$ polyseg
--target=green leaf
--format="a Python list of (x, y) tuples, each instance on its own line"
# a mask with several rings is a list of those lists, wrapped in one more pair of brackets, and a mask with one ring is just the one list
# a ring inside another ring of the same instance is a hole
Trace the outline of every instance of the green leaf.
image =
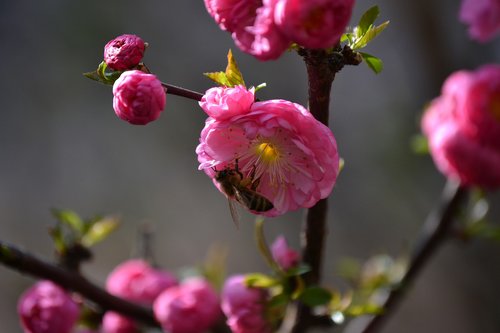
[(73, 211), (69, 210), (64, 210), (52, 209), (52, 213), (55, 218), (60, 222), (68, 226), (74, 231), (79, 234), (81, 234), (84, 228), (84, 223), (80, 217)]
[(227, 56), (227, 64), (225, 72), (219, 71), (221, 72), (212, 72), (204, 73), (204, 75), (220, 85), (228, 87), (233, 87), (239, 85), (245, 85), (242, 73), (239, 69), (235, 59), (234, 58), (231, 50), (229, 50)]
[(363, 34), (359, 36), (360, 38), (358, 39), (351, 45), (350, 46), (352, 50), (357, 50), (366, 47), (366, 45), (381, 33), (388, 26), (389, 22), (390, 21), (385, 21), (385, 22), (376, 27), (372, 26), (369, 27), (367, 31)]
[(429, 154), (429, 147), (427, 138), (423, 135), (419, 134), (418, 135), (414, 135), (411, 140), (411, 147), (413, 151), (417, 154)]
[(282, 293), (274, 296), (266, 303), (269, 308), (280, 307), (284, 306), (285, 305), (289, 302), (290, 299), (289, 299), (288, 295)]
[(371, 25), (373, 25), (380, 12), (379, 7), (376, 5), (367, 10), (362, 16), (360, 19), (359, 24), (358, 22), (357, 33), (359, 30), (359, 36), (363, 35), (367, 32)]
[(56, 250), (56, 252), (60, 253), (64, 253), (66, 249), (66, 244), (64, 238), (63, 232), (62, 232), (60, 224), (58, 224), (58, 225), (49, 229), (49, 234), (54, 242), (54, 246)]
[(114, 83), (119, 77), (122, 73), (121, 71), (109, 71), (106, 63), (104, 61), (99, 64), (99, 65), (96, 71), (83, 73), (84, 76), (92, 80), (108, 85), (113, 85)]
[(307, 305), (311, 307), (328, 304), (332, 298), (332, 294), (327, 290), (323, 288), (316, 286), (312, 286), (305, 289), (301, 295), (299, 299)]
[(381, 72), (383, 68), (383, 63), (381, 59), (372, 55), (366, 53), (360, 52), (359, 52), (366, 63), (370, 69), (371, 69), (377, 74)]
[(245, 275), (245, 282), (246, 286), (250, 287), (259, 288), (269, 288), (274, 286), (279, 285), (279, 281), (271, 277), (264, 274), (258, 273), (254, 273), (250, 274)]
[(311, 271), (311, 267), (308, 265), (303, 263), (298, 266), (290, 269), (286, 272), (286, 274), (288, 277), (293, 276), (299, 276)]
[(211, 72), (207, 73), (204, 73), (204, 75), (211, 79), (213, 81), (222, 86), (230, 86), (230, 83), (226, 76), (225, 72)]
[(267, 85), (267, 83), (263, 82), (265, 83), (262, 83), (256, 86), (255, 88), (255, 92), (256, 92), (266, 87)]
[(82, 245), (87, 246), (85, 247), (90, 247), (103, 240), (109, 236), (119, 225), (119, 219), (116, 217), (105, 217), (93, 223), (88, 230), (83, 236), (81, 240)]
[(344, 311), (345, 314), (351, 316), (372, 315), (379, 315), (383, 313), (385, 309), (381, 306), (376, 304), (370, 303), (367, 304), (359, 305), (355, 305), (351, 306)]

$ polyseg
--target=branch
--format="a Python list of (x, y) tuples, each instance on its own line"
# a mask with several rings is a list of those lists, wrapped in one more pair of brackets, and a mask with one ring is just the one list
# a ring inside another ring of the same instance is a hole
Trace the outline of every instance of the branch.
[(191, 99), (196, 101), (200, 101), (203, 96), (203, 94), (198, 92), (183, 88), (165, 83), (162, 82), (162, 86), (166, 89), (165, 90), (166, 93)]
[(365, 333), (376, 333), (384, 323), (391, 315), (403, 299), (405, 292), (408, 288), (415, 280), (430, 259), (447, 238), (452, 225), (460, 209), (468, 194), (467, 189), (452, 181), (448, 181), (442, 193), (440, 204), (429, 216), (423, 226), (412, 254), (409, 268), (402, 280), (399, 287), (390, 292), (384, 304), (384, 314), (372, 317), (371, 319), (360, 332)]
[(27, 253), (21, 251), (12, 246), (0, 241), (0, 263), (1, 263), (20, 272), (42, 279), (47, 279), (52, 281), (64, 288), (79, 293), (87, 299), (97, 304), (104, 310), (111, 310), (117, 312), (151, 326), (159, 327), (154, 317), (152, 310), (111, 295), (104, 290), (93, 284), (82, 276), (78, 274), (41, 260)]

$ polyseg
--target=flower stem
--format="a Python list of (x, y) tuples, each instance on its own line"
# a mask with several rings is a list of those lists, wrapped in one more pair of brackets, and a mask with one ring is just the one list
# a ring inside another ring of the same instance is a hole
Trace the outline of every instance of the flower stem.
[(203, 96), (203, 94), (198, 92), (187, 89), (169, 84), (162, 82), (162, 86), (164, 87), (167, 94), (170, 94), (183, 97), (197, 101), (200, 101)]

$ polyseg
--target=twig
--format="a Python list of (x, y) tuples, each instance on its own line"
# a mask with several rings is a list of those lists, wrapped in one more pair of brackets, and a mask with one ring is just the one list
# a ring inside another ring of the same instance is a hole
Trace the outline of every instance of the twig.
[(0, 263), (12, 268), (20, 272), (42, 279), (47, 279), (52, 281), (64, 288), (70, 290), (77, 292), (87, 299), (97, 304), (104, 310), (111, 310), (117, 312), (151, 326), (155, 327), (159, 326), (154, 317), (152, 310), (125, 300), (114, 296), (92, 283), (77, 273), (72, 272), (37, 258), (30, 254), (23, 252), (12, 246), (0, 241)]
[(165, 89), (166, 93), (191, 99), (198, 101), (200, 101), (203, 96), (203, 94), (198, 92), (183, 88), (162, 82), (162, 85)]

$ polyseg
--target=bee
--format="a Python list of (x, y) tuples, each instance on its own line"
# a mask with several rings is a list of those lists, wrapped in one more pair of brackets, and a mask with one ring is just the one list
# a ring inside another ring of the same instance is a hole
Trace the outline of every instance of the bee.
[(244, 178), (243, 174), (239, 171), (238, 165), (238, 161), (236, 158), (234, 168), (227, 167), (224, 169), (219, 171), (214, 168), (215, 173), (216, 171), (215, 179), (220, 185), (222, 190), (228, 199), (229, 207), (232, 219), (237, 226), (239, 225), (239, 219), (236, 208), (234, 204), (235, 201), (250, 210), (257, 212), (265, 212), (274, 208), (273, 203), (268, 199), (256, 191), (261, 178), (255, 179), (255, 166), (249, 178)]

